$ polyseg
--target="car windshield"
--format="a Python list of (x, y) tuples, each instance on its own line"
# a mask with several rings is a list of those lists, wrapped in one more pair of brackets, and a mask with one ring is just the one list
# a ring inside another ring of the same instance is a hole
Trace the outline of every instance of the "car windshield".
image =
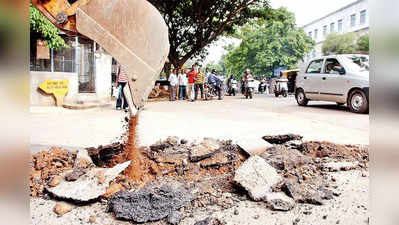
[(351, 70), (356, 71), (369, 71), (369, 57), (366, 55), (349, 55), (351, 56), (346, 56), (345, 58), (348, 63), (347, 63)]

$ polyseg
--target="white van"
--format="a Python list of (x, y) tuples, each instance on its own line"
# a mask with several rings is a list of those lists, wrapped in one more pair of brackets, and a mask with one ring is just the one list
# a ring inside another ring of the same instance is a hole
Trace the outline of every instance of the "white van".
[(367, 113), (369, 110), (369, 55), (351, 54), (346, 54), (344, 55), (337, 55), (325, 56), (313, 59), (301, 70), (296, 79), (296, 86), (295, 95), (298, 105), (302, 106), (306, 106), (309, 101), (328, 101), (335, 102), (340, 105), (347, 104), (351, 111), (357, 113)]

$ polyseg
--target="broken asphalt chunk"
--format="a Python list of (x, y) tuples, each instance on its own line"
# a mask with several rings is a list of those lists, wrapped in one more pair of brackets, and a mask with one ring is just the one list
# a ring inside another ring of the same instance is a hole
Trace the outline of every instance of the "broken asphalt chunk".
[(209, 138), (205, 138), (200, 144), (193, 147), (190, 152), (190, 161), (194, 162), (198, 162), (199, 161), (210, 157), (221, 147), (218, 141), (214, 139)]
[(262, 138), (252, 138), (248, 139), (242, 139), (237, 141), (237, 145), (249, 155), (249, 156), (260, 155), (266, 151), (268, 149), (273, 147), (273, 145), (266, 141), (262, 140)]
[(286, 134), (284, 135), (274, 135), (264, 136), (263, 139), (268, 142), (272, 144), (283, 144), (289, 141), (296, 140), (302, 140), (303, 137), (299, 135), (291, 134)]
[(288, 211), (292, 209), (295, 205), (295, 201), (294, 200), (283, 193), (281, 192), (274, 192), (266, 195), (266, 201), (269, 206), (274, 210), (281, 211)]
[(241, 165), (235, 172), (234, 181), (240, 185), (248, 191), (249, 195), (253, 200), (257, 201), (264, 200), (267, 194), (271, 192), (271, 187), (275, 185), (282, 179), (281, 177), (272, 166), (267, 163), (264, 159), (258, 156), (252, 156)]
[(317, 205), (323, 205), (323, 201), (322, 201), (324, 194), (314, 189), (309, 185), (301, 184), (299, 184), (295, 182), (288, 181), (283, 184), (283, 185), (281, 189), (284, 193), (293, 198), (296, 202), (301, 203), (305, 203)]
[(191, 193), (186, 189), (182, 187), (173, 187), (168, 185), (164, 185), (158, 188), (145, 188), (135, 192), (121, 191), (113, 195), (108, 202), (108, 211), (113, 212), (118, 219), (122, 219), (132, 221), (139, 223), (143, 223), (151, 221), (158, 221), (162, 219), (167, 218), (172, 221), (179, 221), (178, 215), (176, 212), (181, 208), (189, 204), (193, 198)]
[[(112, 168), (94, 168), (90, 170), (85, 174), (81, 176), (75, 181), (67, 182), (69, 181), (63, 181), (55, 187), (48, 187), (47, 190), (55, 196), (59, 198), (70, 199), (83, 202), (95, 199), (105, 194), (110, 182), (114, 179), (123, 171), (130, 165), (130, 161), (124, 162), (126, 163), (119, 164)], [(97, 174), (102, 170), (105, 178), (103, 183), (98, 182)]]

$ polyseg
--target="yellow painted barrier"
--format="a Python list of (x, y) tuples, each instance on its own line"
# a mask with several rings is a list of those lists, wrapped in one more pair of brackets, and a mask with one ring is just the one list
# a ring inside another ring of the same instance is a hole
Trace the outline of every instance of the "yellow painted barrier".
[(38, 87), (47, 94), (53, 94), (56, 100), (56, 105), (58, 106), (62, 106), (64, 97), (68, 93), (69, 89), (69, 80), (46, 80)]

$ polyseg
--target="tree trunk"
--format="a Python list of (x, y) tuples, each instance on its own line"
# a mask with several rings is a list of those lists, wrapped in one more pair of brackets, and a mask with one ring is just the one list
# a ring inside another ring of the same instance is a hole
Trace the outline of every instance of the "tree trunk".
[(180, 69), (189, 58), (190, 57), (186, 57), (186, 56), (181, 59), (180, 59), (176, 56), (175, 58), (170, 52), (168, 58), (168, 59), (171, 64), (173, 64), (174, 68)]
[(167, 81), (169, 78), (170, 73), (171, 69), (171, 65), (173, 65), (169, 62), (165, 62), (164, 66), (164, 70), (166, 77)]

